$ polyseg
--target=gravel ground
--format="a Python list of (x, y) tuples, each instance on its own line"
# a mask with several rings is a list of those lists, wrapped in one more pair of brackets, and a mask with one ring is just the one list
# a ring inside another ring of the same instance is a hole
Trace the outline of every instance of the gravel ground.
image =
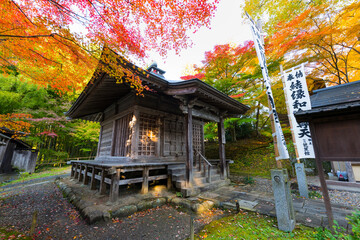
[[(360, 208), (360, 192), (353, 192), (334, 190), (328, 190), (331, 202), (334, 203), (346, 205), (348, 206)], [(259, 192), (272, 194), (272, 184), (271, 180), (263, 178), (254, 177), (255, 183), (251, 184), (243, 185), (241, 184), (243, 177), (235, 176), (231, 176), (232, 180), (237, 183), (240, 183), (238, 187), (245, 192)], [(321, 194), (318, 181), (318, 177), (308, 177), (308, 182), (310, 187), (315, 191), (320, 194)]]
[[(64, 198), (55, 184), (51, 182), (35, 185), (5, 193), (0, 193), (0, 227), (12, 227), (23, 233), (28, 233), (31, 223), (33, 211), (38, 211), (38, 223), (35, 232), (34, 239), (41, 239), (129, 239), (133, 240), (140, 239), (183, 239), (189, 237), (190, 227), (190, 215), (184, 210), (165, 205), (165, 206), (136, 213), (124, 219), (114, 219), (110, 222), (102, 222), (91, 225), (87, 225), (73, 206)], [(195, 218), (195, 231), (199, 230), (213, 219), (224, 216), (224, 212), (220, 210), (214, 210)]]

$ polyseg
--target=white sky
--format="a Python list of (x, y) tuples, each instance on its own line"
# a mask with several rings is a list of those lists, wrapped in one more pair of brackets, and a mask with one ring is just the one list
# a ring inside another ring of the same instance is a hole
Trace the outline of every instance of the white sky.
[(176, 55), (173, 51), (168, 53), (165, 59), (155, 53), (150, 55), (149, 64), (153, 61), (157, 62), (159, 68), (166, 71), (165, 78), (171, 80), (178, 80), (184, 75), (184, 71), (187, 65), (194, 64), (201, 65), (201, 62), (204, 58), (204, 52), (212, 50), (215, 45), (220, 44), (233, 43), (237, 45), (242, 43), (248, 40), (252, 40), (252, 37), (249, 24), (243, 22), (241, 15), (243, 14), (240, 6), (243, 1), (241, 0), (222, 0), (218, 6), (215, 17), (212, 20), (210, 29), (204, 27), (194, 34), (190, 35), (193, 44), (191, 48), (185, 49), (180, 52), (180, 55)]

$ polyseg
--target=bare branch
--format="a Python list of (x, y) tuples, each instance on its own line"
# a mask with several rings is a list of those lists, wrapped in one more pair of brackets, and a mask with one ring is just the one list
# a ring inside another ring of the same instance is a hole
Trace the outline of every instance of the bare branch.
[(36, 54), (42, 58), (46, 60), (54, 63), (60, 65), (60, 68), (62, 68), (62, 64), (56, 61), (52, 60), (48, 58), (47, 58), (41, 54), (29, 48), (28, 49), (28, 50)]
[(32, 38), (37, 38), (48, 37), (52, 37), (56, 34), (54, 33), (46, 35), (27, 35), (29, 36), (21, 35), (8, 35), (0, 34), (0, 37), (9, 38), (25, 38), (23, 39)]
[(17, 4), (12, 0), (10, 0), (18, 9), (25, 17), (29, 22), (35, 26), (37, 26), (37, 25), (33, 23), (29, 17), (25, 14), (18, 4)]

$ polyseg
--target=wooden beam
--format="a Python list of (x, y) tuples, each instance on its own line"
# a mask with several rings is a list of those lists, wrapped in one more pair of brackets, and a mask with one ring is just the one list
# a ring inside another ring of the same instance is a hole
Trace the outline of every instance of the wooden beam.
[(207, 120), (215, 122), (219, 122), (219, 117), (214, 114), (213, 115), (210, 111), (202, 110), (193, 109), (192, 111), (192, 115), (195, 117), (196, 117)]
[(186, 154), (187, 159), (186, 164), (186, 187), (192, 187), (193, 175), (193, 135), (192, 110), (192, 106), (188, 105), (188, 109), (187, 113), (185, 117), (186, 121)]
[(196, 92), (198, 88), (199, 87), (189, 87), (185, 88), (173, 89), (169, 89), (163, 92), (166, 94), (169, 95), (183, 95), (192, 94)]
[[(138, 178), (134, 178), (122, 180), (119, 181), (119, 185), (124, 185), (138, 183), (143, 183), (144, 178), (142, 177)], [(165, 173), (164, 175), (148, 176), (148, 182), (153, 181), (165, 179), (167, 179), (168, 176)], [(105, 182), (107, 182), (106, 180)]]
[(226, 143), (225, 136), (224, 121), (223, 117), (220, 117), (220, 121), (218, 123), (218, 133), (219, 149), (220, 167), (220, 174), (222, 179), (224, 179), (227, 177), (226, 174), (226, 167), (225, 148), (225, 141)]
[(214, 106), (199, 100), (198, 99), (195, 103), (194, 101), (194, 105), (205, 108), (214, 112), (214, 113), (218, 113), (221, 111), (216, 107)]

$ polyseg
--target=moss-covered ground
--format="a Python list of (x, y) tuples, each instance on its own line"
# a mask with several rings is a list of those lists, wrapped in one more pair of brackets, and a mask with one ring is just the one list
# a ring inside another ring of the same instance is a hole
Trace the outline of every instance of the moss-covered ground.
[[(235, 175), (250, 176), (270, 177), (270, 169), (276, 168), (276, 163), (274, 153), (274, 147), (270, 140), (266, 138), (260, 138), (256, 139), (242, 139), (238, 141), (234, 142), (227, 142), (225, 146), (226, 158), (234, 161), (230, 168), (231, 174)], [(220, 159), (218, 154), (219, 150), (217, 143), (206, 143), (205, 148), (205, 154), (208, 159)], [(283, 166), (289, 168), (290, 168), (290, 163), (287, 159), (287, 161), (283, 161)]]
[(293, 232), (289, 233), (278, 230), (277, 226), (276, 219), (271, 217), (265, 216), (250, 212), (243, 211), (237, 214), (229, 216), (213, 222), (206, 226), (196, 235), (195, 239), (212, 239), (216, 240), (225, 239), (229, 240), (238, 239), (244, 239), (248, 240), (253, 239), (315, 239), (316, 237), (317, 231), (311, 228), (299, 225), (296, 226)]
[(69, 172), (70, 170), (70, 166), (66, 166), (66, 167), (57, 168), (53, 168), (43, 169), (41, 171), (33, 173), (29, 173), (23, 172), (25, 173), (20, 173), (19, 178), (15, 180), (8, 182), (0, 183), (0, 187), (12, 184), (23, 182), (30, 180), (41, 178), (43, 178), (51, 176), (64, 174)]

